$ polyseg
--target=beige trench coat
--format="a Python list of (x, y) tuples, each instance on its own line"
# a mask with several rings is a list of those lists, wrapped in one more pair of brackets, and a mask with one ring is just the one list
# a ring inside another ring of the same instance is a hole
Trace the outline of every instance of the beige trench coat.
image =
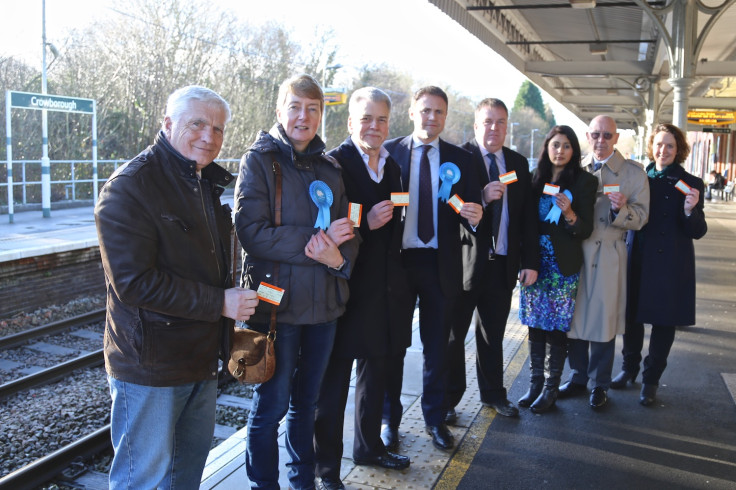
[[(624, 332), (626, 307), (627, 250), (625, 241), (628, 230), (639, 230), (647, 223), (649, 211), (649, 188), (648, 179), (642, 165), (632, 160), (626, 160), (616, 149), (613, 155), (595, 174), (599, 181), (599, 185), (594, 212), (594, 229), (592, 235), (582, 243), (584, 262), (581, 273), (572, 325), (567, 337), (598, 342), (607, 342)], [(621, 209), (616, 217), (612, 217), (610, 200), (603, 192), (603, 185), (619, 184), (619, 191), (627, 197), (627, 204)], [(583, 167), (593, 172), (592, 153), (583, 160)]]

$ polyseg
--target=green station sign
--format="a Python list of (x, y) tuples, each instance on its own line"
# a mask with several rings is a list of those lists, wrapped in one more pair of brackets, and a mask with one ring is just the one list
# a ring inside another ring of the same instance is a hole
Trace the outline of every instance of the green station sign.
[(10, 91), (11, 107), (28, 109), (58, 111), (63, 112), (86, 113), (90, 114), (94, 113), (94, 99), (76, 98), (62, 96)]

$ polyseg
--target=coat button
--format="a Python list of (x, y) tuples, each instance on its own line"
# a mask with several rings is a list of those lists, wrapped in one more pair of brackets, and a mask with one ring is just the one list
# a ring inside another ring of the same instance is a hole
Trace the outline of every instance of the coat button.
[(669, 199), (669, 196), (667, 195), (664, 196), (665, 199)]
[(663, 253), (663, 249), (658, 249), (657, 253), (658, 252), (659, 253)]

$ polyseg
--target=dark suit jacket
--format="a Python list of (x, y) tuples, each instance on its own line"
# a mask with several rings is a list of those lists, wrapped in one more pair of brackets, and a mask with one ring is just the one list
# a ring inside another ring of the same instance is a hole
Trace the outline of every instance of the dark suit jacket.
[(350, 294), (344, 315), (339, 319), (333, 353), (341, 357), (362, 358), (395, 355), (411, 345), (411, 321), (413, 314), (413, 305), (406, 298), (408, 293), (405, 273), (401, 263), (400, 252), (402, 235), (401, 208), (395, 207), (392, 220), (378, 230), (369, 230), (367, 214), (374, 205), (390, 198), (390, 192), (401, 192), (401, 171), (398, 165), (391, 157), (387, 158), (382, 184), (389, 184), (384, 196), (380, 194), (352, 140), (348, 137), (340, 146), (328, 153), (340, 163), (343, 169), (342, 175), (347, 197), (350, 202), (362, 204), (361, 223), (359, 230), (362, 240), (349, 282)]
[[(507, 173), (515, 170), (519, 182), (507, 185), (506, 193), (509, 218), (507, 236), (508, 240), (507, 257), (507, 285), (510, 290), (514, 288), (520, 269), (528, 269), (539, 270), (540, 260), (537, 209), (531, 186), (531, 180), (527, 159), (520, 154), (504, 146), (502, 150)], [(467, 235), (463, 237), (464, 289), (468, 290), (479, 286), (482, 280), (483, 266), (487, 259), (491, 244), (492, 226), (491, 206), (487, 206), (475, 236)], [(471, 140), (460, 147), (471, 152), (472, 159), (480, 189), (490, 182), (482, 153), (476, 141)]]
[(573, 197), (571, 206), (578, 218), (572, 226), (566, 223), (562, 215), (557, 224), (540, 221), (540, 234), (548, 234), (552, 243), (559, 268), (562, 274), (568, 276), (580, 272), (583, 262), (582, 242), (590, 236), (593, 230), (594, 208), (598, 186), (598, 178), (583, 170), (569, 189)]
[[(467, 221), (459, 216), (448, 203), (439, 202), (437, 214), (438, 262), (443, 294), (447, 297), (457, 296), (462, 290), (462, 274), (463, 268), (461, 246), (461, 228), (469, 229)], [(457, 194), (466, 202), (480, 203), (480, 189), (475, 178), (470, 154), (459, 147), (439, 139), (440, 163), (451, 162), (456, 164), (460, 170), (461, 176), (458, 182), (452, 186), (450, 196)], [(409, 184), (412, 142), (412, 135), (387, 141), (384, 145), (391, 155), (401, 168), (403, 190), (409, 192)]]

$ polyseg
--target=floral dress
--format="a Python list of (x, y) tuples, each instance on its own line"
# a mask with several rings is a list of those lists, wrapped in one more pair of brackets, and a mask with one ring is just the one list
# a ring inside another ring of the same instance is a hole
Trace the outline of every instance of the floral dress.
[[(569, 332), (574, 310), (579, 278), (579, 272), (569, 276), (563, 275), (559, 269), (549, 235), (540, 235), (540, 248), (541, 262), (537, 281), (531, 286), (527, 287), (521, 286), (519, 317), (522, 324), (548, 331), (558, 330), (565, 332)], [(553, 196), (542, 194), (539, 203), (539, 218), (542, 222), (554, 204), (555, 200)]]

